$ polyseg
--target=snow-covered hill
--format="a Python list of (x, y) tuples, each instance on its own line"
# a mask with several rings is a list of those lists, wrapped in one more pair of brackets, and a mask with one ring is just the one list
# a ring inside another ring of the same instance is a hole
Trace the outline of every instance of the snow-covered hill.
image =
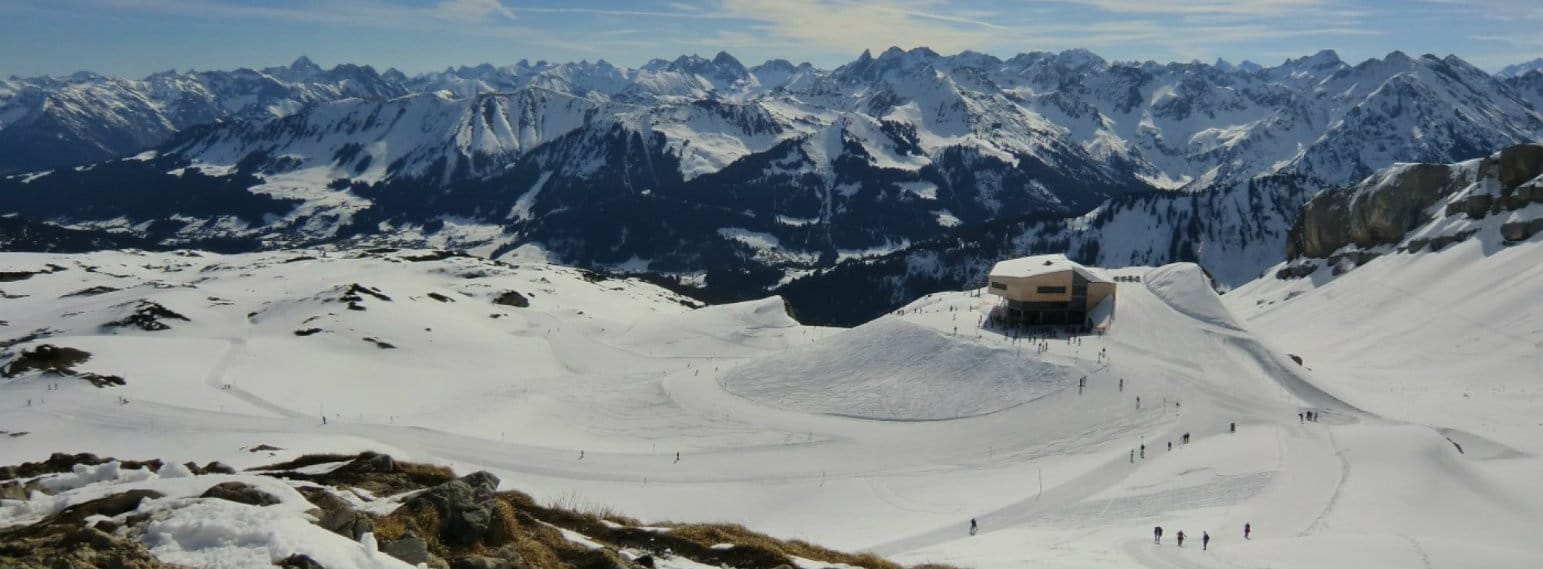
[[(1534, 372), (1540, 331), (1529, 323), (1536, 243), (1489, 251), (1472, 239), (1433, 254), (1380, 258), (1315, 289), (1311, 280), (1266, 280), (1218, 298), (1195, 264), (1109, 270), (1120, 279), (1112, 326), (1105, 335), (1016, 337), (980, 325), (995, 302), (981, 290), (930, 295), (864, 326), (842, 331), (798, 325), (777, 299), (706, 307), (646, 284), (535, 263), (513, 266), (429, 251), (217, 255), (205, 253), (4, 254), (5, 363), (12, 365), (44, 344), (90, 352), (69, 372), (120, 377), (124, 385), (97, 388), (79, 376), (25, 371), (0, 381), (0, 429), (8, 432), (0, 464), (69, 452), (249, 464), (247, 448), (266, 442), (290, 453), (374, 450), (469, 471), (482, 468), (542, 501), (602, 506), (647, 520), (741, 522), (780, 536), (872, 551), (904, 563), (941, 562), (981, 568), (1034, 566), (1527, 567), (1543, 561), (1535, 522), (1543, 511), (1536, 398), (1522, 379)], [(222, 546), (232, 555), (282, 555), (261, 541), (182, 540), (180, 532), (154, 538), (178, 541), (178, 559), (208, 567)], [(1401, 389), (1395, 379), (1433, 385), (1483, 359), (1475, 374), (1429, 393)], [(31, 520), (13, 516), (57, 502), (39, 495), (26, 508), (0, 510), (0, 525)], [(1434, 283), (1425, 299), (1396, 293), (1424, 279)], [(1475, 294), (1474, 275), (1493, 275), (1490, 294)], [(185, 499), (146, 501), (152, 517)], [(1318, 412), (1319, 421), (1291, 423), (1304, 409)], [(1171, 540), (1180, 529), (1191, 537), (1181, 550)], [(1158, 524), (1168, 530), (1160, 546), (1150, 540)], [(1201, 531), (1216, 549), (1199, 550)]]

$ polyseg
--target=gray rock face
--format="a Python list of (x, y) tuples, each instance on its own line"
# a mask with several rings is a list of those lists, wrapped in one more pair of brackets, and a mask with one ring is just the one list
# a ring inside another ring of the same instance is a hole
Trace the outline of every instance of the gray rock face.
[(493, 522), (496, 490), (499, 481), (497, 477), (488, 472), (477, 472), (429, 489), (409, 500), (406, 505), (425, 503), (433, 507), (438, 514), (440, 539), (446, 543), (464, 545), (476, 544), (487, 533)]
[(1400, 241), (1407, 232), (1420, 224), (1423, 211), (1452, 189), (1452, 168), (1439, 164), (1419, 164), (1409, 168), (1387, 184), (1375, 186), (1357, 194), (1351, 204), (1350, 239), (1358, 245), (1366, 246)]
[(351, 509), (338, 509), (327, 513), (319, 523), (323, 528), (356, 541), (366, 533), (374, 532), (374, 523), (365, 513)]
[(426, 541), (416, 534), (410, 532), (401, 539), (386, 542), (381, 545), (381, 551), (395, 558), (412, 565), (429, 562), (430, 556)]
[[(1385, 170), (1355, 186), (1325, 191), (1308, 202), (1288, 235), (1287, 258), (1325, 258), (1346, 245), (1369, 247), (1398, 244), (1408, 232), (1430, 221), (1429, 209), (1476, 181), (1472, 173), (1460, 176), (1461, 169), (1441, 164), (1413, 164)], [(1478, 193), (1448, 202), (1440, 215), (1464, 215), (1472, 219), (1482, 219), (1503, 209), (1515, 210), (1531, 202), (1543, 202), (1543, 184), (1529, 184), (1543, 172), (1543, 145), (1529, 144), (1509, 147), (1481, 161), (1476, 173), (1478, 179), (1497, 181), (1501, 191), (1499, 196), (1488, 193)], [(1527, 237), (1528, 225), (1520, 223), (1507, 230), (1507, 238), (1518, 236)]]
[(1538, 176), (1543, 170), (1543, 145), (1518, 145), (1505, 148), (1500, 153), (1498, 167), (1498, 175), (1502, 191), (1508, 192), (1516, 188), (1520, 185)]
[(1543, 218), (1533, 219), (1534, 220), (1511, 222), (1501, 226), (1501, 236), (1508, 241), (1523, 241), (1543, 231)]

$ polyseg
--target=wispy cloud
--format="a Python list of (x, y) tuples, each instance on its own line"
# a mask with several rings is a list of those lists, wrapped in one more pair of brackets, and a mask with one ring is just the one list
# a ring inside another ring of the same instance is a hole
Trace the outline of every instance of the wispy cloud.
[(502, 19), (513, 22), (517, 19), (515, 12), (502, 4), (499, 0), (444, 0), (435, 5), (430, 11), (431, 16), (447, 21), (477, 24), (486, 23), (494, 19)]
[(924, 44), (945, 51), (957, 51), (987, 45), (1006, 30), (1003, 26), (977, 19), (940, 13), (930, 10), (936, 3), (903, 2), (898, 0), (859, 2), (832, 0), (721, 0), (718, 11), (725, 16), (751, 22), (753, 29), (771, 40), (849, 52), (898, 46), (910, 47)]

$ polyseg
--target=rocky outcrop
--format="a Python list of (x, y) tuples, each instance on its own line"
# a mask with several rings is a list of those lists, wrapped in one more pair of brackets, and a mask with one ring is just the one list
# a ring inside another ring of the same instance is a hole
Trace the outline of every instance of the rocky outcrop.
[(1325, 257), (1347, 244), (1354, 244), (1365, 247), (1401, 241), (1406, 233), (1427, 220), (1423, 218), (1423, 212), (1456, 189), (1452, 167), (1440, 164), (1415, 164), (1368, 179), (1360, 185), (1324, 192), (1308, 202), (1288, 236), (1288, 257)]
[(200, 497), (221, 499), (233, 502), (256, 506), (267, 506), (277, 504), (282, 501), (274, 496), (245, 483), (232, 481), (214, 485), (204, 492)]
[[(1503, 211), (1514, 211), (1533, 203), (1543, 203), (1543, 184), (1536, 181), (1543, 172), (1543, 145), (1528, 144), (1509, 147), (1472, 165), (1416, 164), (1397, 165), (1379, 172), (1357, 185), (1323, 192), (1307, 203), (1288, 234), (1287, 258), (1327, 258), (1347, 245), (1368, 248), (1384, 245), (1400, 245), (1410, 232), (1440, 216), (1464, 216), (1470, 220), (1481, 220)], [(1501, 231), (1506, 240), (1517, 241), (1538, 233), (1530, 220), (1507, 223)], [(1430, 236), (1419, 243), (1423, 246), (1445, 236)], [(1444, 201), (1445, 208), (1431, 210)], [(1418, 248), (1406, 245), (1405, 250)]]
[(441, 541), (448, 544), (465, 545), (479, 543), (492, 527), (496, 505), (496, 491), (499, 481), (497, 477), (485, 471), (480, 471), (426, 490), (403, 505), (410, 508), (426, 505), (433, 508), (439, 522), (438, 533)]

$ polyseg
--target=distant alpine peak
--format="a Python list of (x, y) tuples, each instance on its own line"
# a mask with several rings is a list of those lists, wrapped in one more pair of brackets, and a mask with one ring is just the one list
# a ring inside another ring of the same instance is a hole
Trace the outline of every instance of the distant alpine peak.
[(1541, 57), (1530, 61), (1506, 66), (1495, 75), (1502, 78), (1509, 78), (1522, 76), (1532, 71), (1538, 71), (1543, 70), (1543, 57)]
[(289, 65), (289, 70), (300, 72), (319, 72), (324, 70), (305, 55), (301, 55)]

